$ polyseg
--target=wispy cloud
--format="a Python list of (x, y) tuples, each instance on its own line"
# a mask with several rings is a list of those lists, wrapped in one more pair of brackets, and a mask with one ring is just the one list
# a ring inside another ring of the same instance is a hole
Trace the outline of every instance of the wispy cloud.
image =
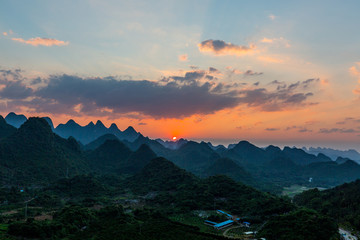
[(349, 70), (350, 73), (358, 78), (358, 83), (359, 83), (353, 91), (354, 94), (359, 95), (360, 95), (360, 69), (359, 71), (360, 66), (360, 62), (356, 62), (354, 66), (350, 67)]
[(264, 73), (262, 72), (255, 72), (252, 70), (248, 70), (245, 72), (244, 73), (245, 78), (247, 76), (256, 76), (261, 75)]
[(240, 56), (248, 54), (253, 53), (256, 47), (255, 45), (251, 44), (248, 46), (243, 46), (237, 45), (230, 43), (226, 43), (225, 41), (221, 40), (214, 40), (210, 39), (204, 41), (199, 44), (198, 45), (200, 51), (203, 52), (210, 52), (216, 55), (235, 55)]
[(267, 128), (264, 130), (269, 131), (277, 131), (281, 129), (277, 128)]
[(31, 38), (27, 40), (25, 40), (21, 38), (12, 38), (13, 41), (19, 42), (30, 45), (35, 46), (48, 46), (46, 47), (55, 46), (64, 46), (69, 44), (69, 42), (67, 42), (55, 39), (47, 38), (35, 37), (37, 38)]
[(308, 132), (312, 132), (312, 130), (307, 128), (303, 126), (299, 126), (293, 125), (294, 126), (290, 126), (284, 129), (287, 131), (293, 130), (297, 130), (297, 132), (302, 133)]
[(331, 129), (325, 128), (321, 128), (319, 131), (319, 133), (329, 134), (332, 133), (356, 133), (360, 132), (359, 130), (357, 130), (350, 128), (346, 129), (348, 128), (329, 128)]
[(6, 31), (2, 33), (5, 37), (6, 36), (13, 34), (13, 31), (11, 30), (10, 29), (7, 33)]
[(291, 46), (288, 40), (282, 37), (276, 38), (268, 38), (264, 37), (260, 42), (269, 44), (273, 44), (282, 45), (286, 47), (287, 48), (291, 47)]

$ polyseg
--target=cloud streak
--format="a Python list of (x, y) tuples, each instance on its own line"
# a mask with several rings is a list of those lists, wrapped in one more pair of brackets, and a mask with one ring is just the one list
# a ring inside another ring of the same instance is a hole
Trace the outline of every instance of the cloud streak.
[(47, 38), (35, 37), (37, 38), (31, 38), (27, 40), (20, 38), (12, 38), (12, 40), (18, 42), (23, 43), (28, 45), (37, 46), (48, 46), (46, 47), (55, 46), (65, 46), (69, 44), (69, 42), (67, 42), (55, 39)]
[(237, 45), (230, 43), (228, 43), (222, 40), (214, 40), (210, 39), (204, 41), (197, 45), (201, 53), (202, 52), (208, 52), (212, 53), (216, 55), (235, 55), (240, 56), (248, 54), (253, 53), (256, 47), (252, 44), (249, 46), (243, 46)]

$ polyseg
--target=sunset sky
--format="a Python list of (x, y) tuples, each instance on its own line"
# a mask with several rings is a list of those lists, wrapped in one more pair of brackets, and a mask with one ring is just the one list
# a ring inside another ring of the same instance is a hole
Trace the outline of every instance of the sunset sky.
[(338, 1), (179, 1), (161, 0), (131, 1), (108, 0), (22, 1), (3, 0), (0, 9), (0, 114), (5, 117), (10, 111), (29, 116), (50, 116), (55, 124), (64, 123), (71, 118), (82, 125), (100, 119), (108, 127), (113, 121), (122, 130), (131, 125), (145, 136), (168, 139), (173, 137), (200, 140), (209, 140), (215, 143), (230, 143), (245, 139), (258, 145), (325, 146), (343, 149), (354, 148), (360, 151), (360, 31), (356, 30), (360, 22), (360, 1)]

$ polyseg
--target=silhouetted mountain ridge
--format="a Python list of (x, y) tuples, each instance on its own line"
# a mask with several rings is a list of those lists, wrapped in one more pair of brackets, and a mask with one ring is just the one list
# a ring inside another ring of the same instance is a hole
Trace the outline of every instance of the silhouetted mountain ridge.
[(26, 123), (27, 118), (23, 115), (22, 114), (18, 115), (16, 113), (12, 112), (11, 112), (5, 117), (5, 121), (9, 124), (17, 128), (19, 128), (25, 121)]
[(35, 183), (51, 180), (61, 177), (65, 177), (69, 175), (75, 175), (89, 170), (86, 163), (83, 161), (79, 145), (72, 139), (67, 140), (60, 137), (53, 133), (50, 126), (44, 119), (32, 117), (23, 124), (16, 132), (0, 141), (0, 159), (3, 159), (0, 163), (2, 182), (6, 182), (10, 181), (21, 182), (27, 181)]
[(11, 135), (16, 132), (16, 128), (6, 122), (4, 118), (0, 115), (0, 139), (3, 138), (5, 138)]

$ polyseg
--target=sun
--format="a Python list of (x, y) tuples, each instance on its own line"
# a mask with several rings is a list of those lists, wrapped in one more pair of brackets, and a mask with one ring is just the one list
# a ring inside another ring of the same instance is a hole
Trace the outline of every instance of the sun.
[(172, 140), (176, 140), (178, 138), (174, 136), (172, 139)]

